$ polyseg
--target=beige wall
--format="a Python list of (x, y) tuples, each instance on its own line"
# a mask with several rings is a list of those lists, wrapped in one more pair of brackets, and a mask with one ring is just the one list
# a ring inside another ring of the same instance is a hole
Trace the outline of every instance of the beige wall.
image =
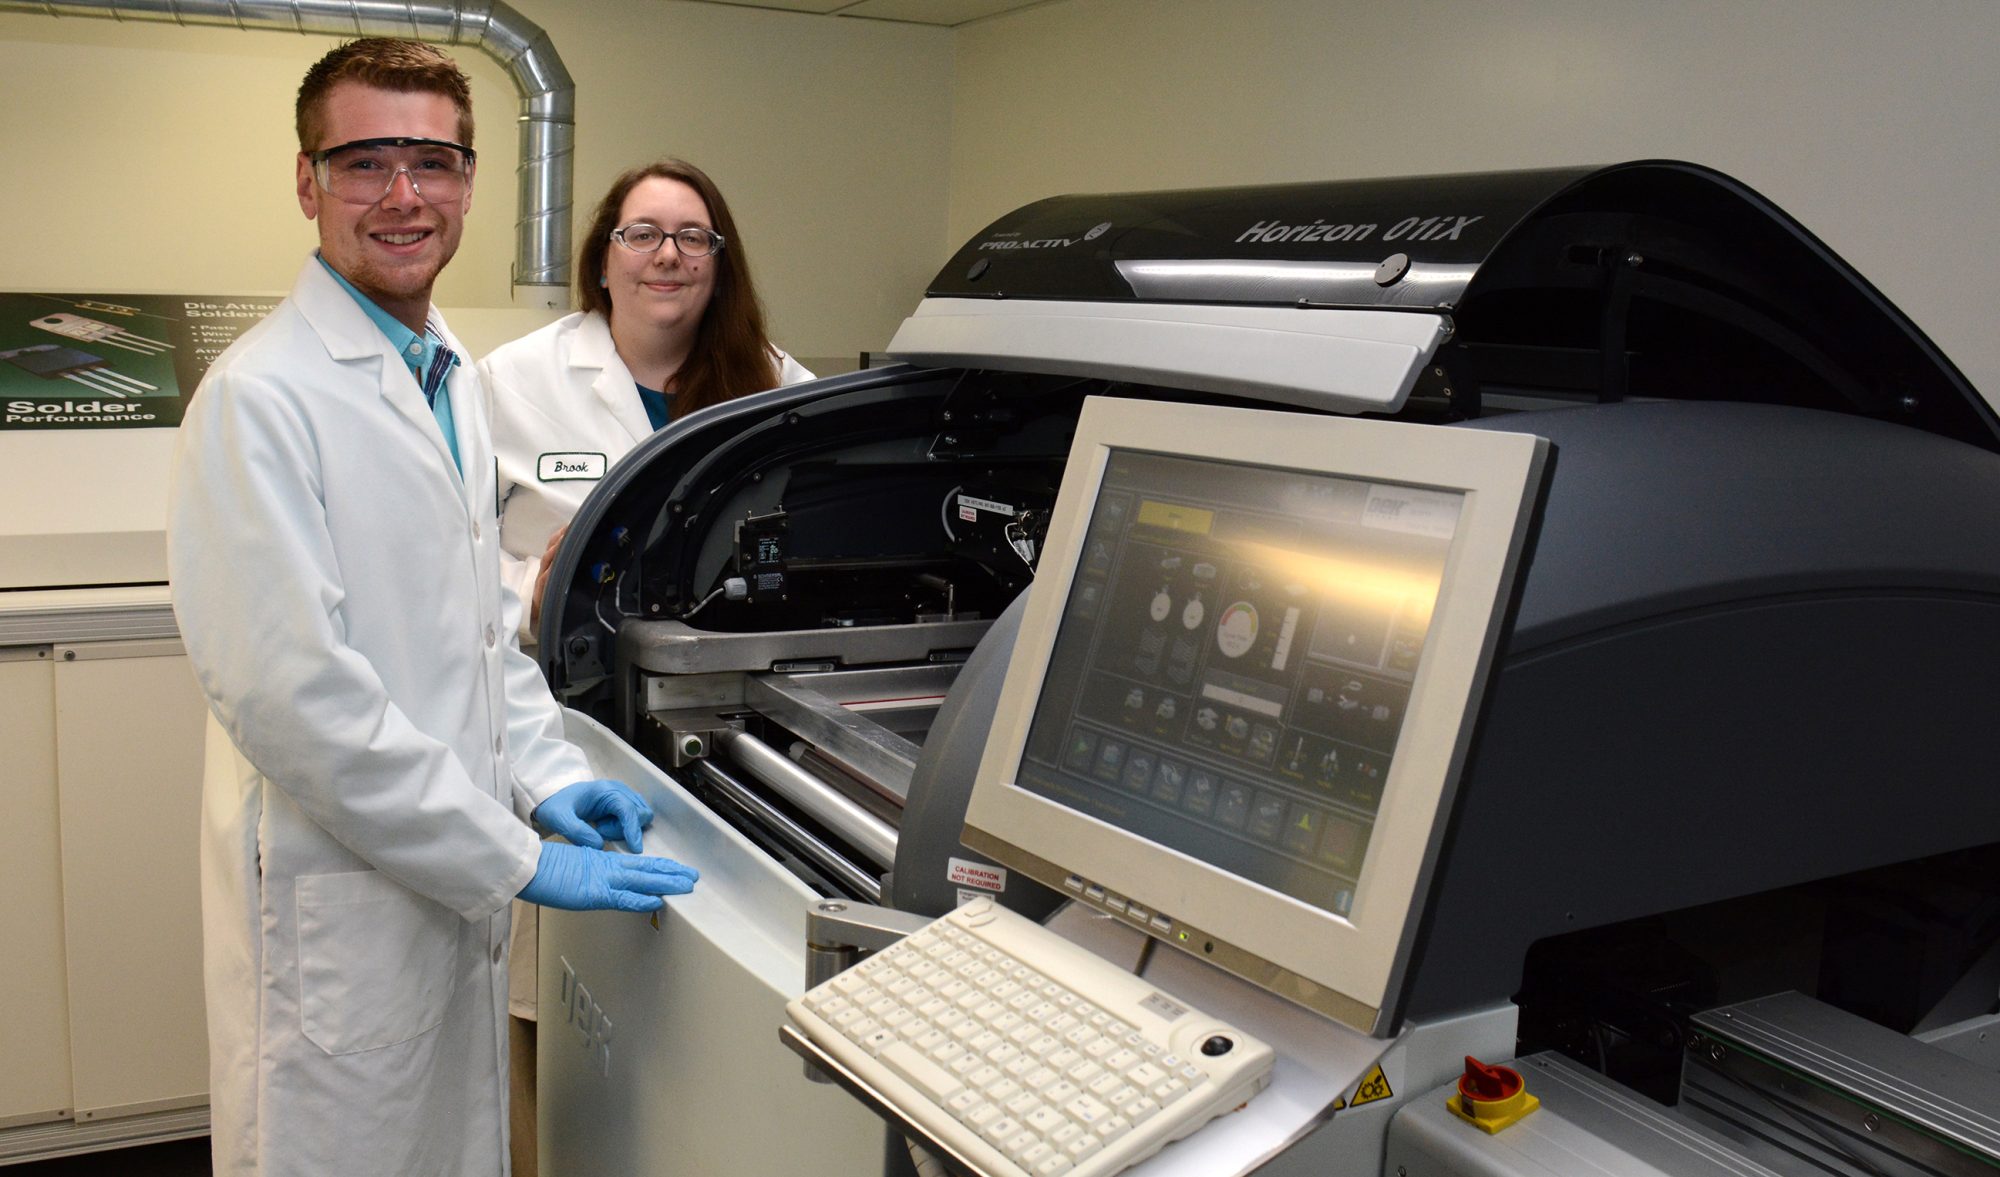
[(1670, 157), (1705, 163), (1742, 179), (1800, 219), (1908, 313), (1992, 400), (2000, 401), (2000, 123), (2000, 4), (1977, 0), (1284, 0), (1065, 0), (960, 29), (956, 45), (949, 238), (960, 242), (1010, 207), (1058, 193), (1496, 169)]
[[(945, 237), (951, 31), (662, 0), (516, 1), (516, 7), (545, 28), (577, 83), (576, 215), (583, 218), (619, 169), (668, 152), (707, 168), (730, 198), (780, 345), (802, 356), (842, 356), (884, 343), (921, 294)], [(291, 100), (304, 69), (336, 39), (36, 15), (0, 15), (0, 241), (0, 289), (245, 293), (286, 291), (315, 239), (292, 194)], [(481, 178), (465, 241), (435, 294), (443, 307), (507, 307), (513, 238), (517, 98), (501, 67), (476, 49), (453, 51), (473, 79)], [(463, 332), (480, 351), (494, 340)]]

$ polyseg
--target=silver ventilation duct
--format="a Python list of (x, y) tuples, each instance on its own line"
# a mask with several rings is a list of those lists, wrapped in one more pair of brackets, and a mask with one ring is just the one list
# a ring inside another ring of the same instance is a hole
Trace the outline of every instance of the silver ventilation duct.
[(464, 0), (456, 4), (393, 0), (0, 0), (0, 12), (31, 13), (349, 37), (386, 36), (478, 48), (505, 68), (521, 97), (516, 253), (512, 271), (513, 295), (517, 305), (567, 309), (574, 130), (574, 84), (544, 31), (500, 0)]

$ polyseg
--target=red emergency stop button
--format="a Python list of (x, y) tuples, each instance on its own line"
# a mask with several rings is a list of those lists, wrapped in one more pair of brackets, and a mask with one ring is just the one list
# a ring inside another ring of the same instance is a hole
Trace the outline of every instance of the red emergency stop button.
[(1539, 1099), (1527, 1092), (1521, 1074), (1510, 1067), (1486, 1064), (1471, 1056), (1466, 1056), (1464, 1072), (1457, 1082), (1457, 1092), (1447, 1100), (1447, 1107), (1453, 1114), (1490, 1134), (1496, 1133), (1539, 1108)]

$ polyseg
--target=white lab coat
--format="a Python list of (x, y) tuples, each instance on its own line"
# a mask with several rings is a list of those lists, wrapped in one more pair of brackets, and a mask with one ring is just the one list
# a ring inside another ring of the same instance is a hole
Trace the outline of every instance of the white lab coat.
[[(616, 353), (607, 319), (595, 312), (577, 312), (496, 349), (479, 363), (481, 377), (488, 396), (501, 499), (503, 579), (523, 603), (530, 600), (549, 536), (569, 521), (609, 468), (653, 431), (629, 369)], [(778, 349), (779, 385), (814, 379), (814, 374)], [(523, 646), (537, 642), (523, 607), (517, 624)], [(559, 454), (571, 459), (557, 469)]]
[(504, 631), (492, 458), (476, 374), (462, 365), (449, 382), (465, 476), (458, 474), (418, 386), (381, 332), (316, 260), (308, 260), (290, 297), (218, 359), (187, 408), (170, 502), (169, 557), (176, 616), (211, 713), (202, 820), (202, 889), (217, 1175), (496, 1174), (506, 1172), (505, 994), (509, 899), (534, 875), (540, 843), (520, 816), (563, 785), (591, 775), (581, 752), (560, 738), (560, 715), (538, 672)]

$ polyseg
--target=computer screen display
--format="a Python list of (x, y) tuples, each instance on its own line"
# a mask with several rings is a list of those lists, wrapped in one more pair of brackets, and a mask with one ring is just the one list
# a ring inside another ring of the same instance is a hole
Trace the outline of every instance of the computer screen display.
[(1030, 728), (1017, 786), (1342, 917), (1352, 908), (1464, 496), (1459, 492), (1113, 448), (1109, 453)]
[(1098, 399), (1086, 402), (967, 811), (964, 844), (1178, 948), (1368, 1033), (1390, 1034), (1456, 784), (1514, 585), (1549, 446), (1531, 435), (1259, 410)]

